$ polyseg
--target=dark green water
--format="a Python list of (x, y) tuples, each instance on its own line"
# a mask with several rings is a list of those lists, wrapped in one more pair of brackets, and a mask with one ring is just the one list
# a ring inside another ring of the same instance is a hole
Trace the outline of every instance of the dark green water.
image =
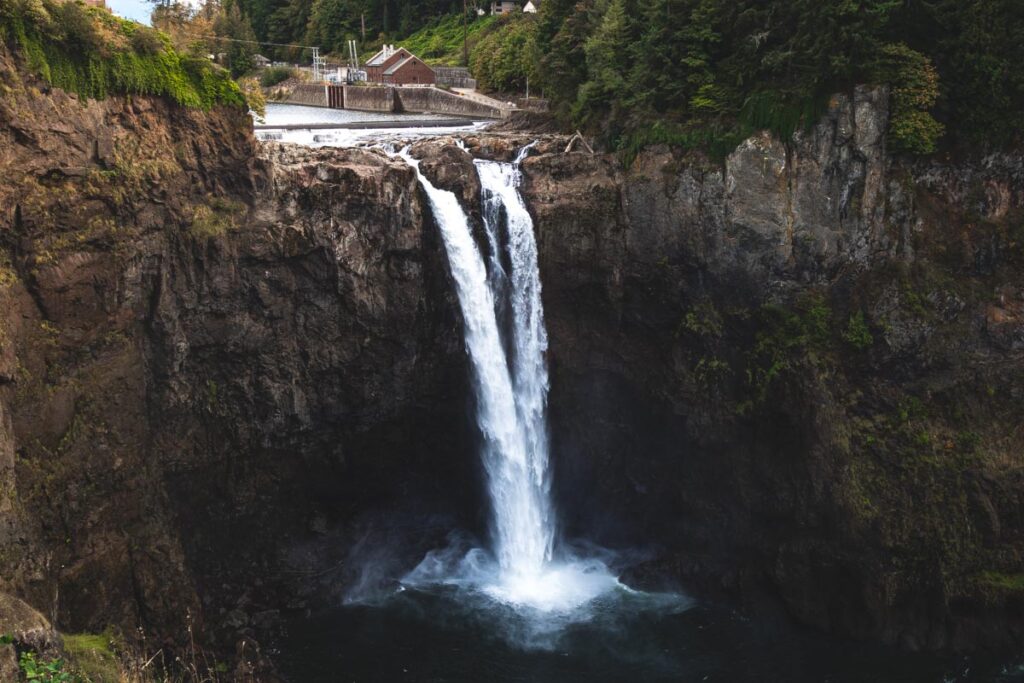
[(277, 656), (284, 674), (295, 683), (398, 681), (421, 682), (626, 682), (630, 681), (840, 683), (899, 683), (1024, 682), (1024, 666), (1002, 660), (909, 653), (879, 646), (835, 640), (799, 629), (775, 619), (748, 619), (724, 608), (685, 601), (655, 609), (628, 599), (608, 601), (595, 607), (589, 621), (565, 625), (524, 617), (506, 608), (446, 589), (426, 591), (407, 590), (373, 605), (354, 605), (333, 609), (291, 622)]

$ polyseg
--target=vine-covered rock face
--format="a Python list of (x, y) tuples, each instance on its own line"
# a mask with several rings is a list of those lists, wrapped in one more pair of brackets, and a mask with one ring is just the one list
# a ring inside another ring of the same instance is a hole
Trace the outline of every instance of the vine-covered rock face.
[[(381, 152), (255, 145), (247, 116), (236, 110), (189, 111), (147, 97), (84, 103), (24, 78), (5, 55), (0, 61), (9, 95), (0, 100), (0, 479), (0, 589), (18, 595), (73, 632), (142, 626), (157, 639), (183, 637), (190, 621), (230, 640), (260, 632), (284, 609), (306, 608), (390, 576), (457, 527), (482, 532), (486, 507), (476, 462), (459, 317), (438, 235), (411, 168)], [(767, 590), (800, 619), (827, 629), (922, 647), (972, 647), (1021, 637), (1021, 402), (1024, 304), (1021, 161), (994, 156), (977, 163), (906, 165), (885, 156), (885, 93), (862, 89), (836, 99), (823, 121), (786, 144), (762, 135), (746, 141), (721, 165), (653, 148), (624, 168), (617, 157), (565, 151), (566, 139), (546, 138), (524, 163), (524, 193), (536, 220), (549, 333), (554, 479), (565, 532), (616, 546), (652, 548), (654, 560), (632, 571), (632, 581), (679, 580), (747, 595)], [(472, 206), (479, 186), (470, 156), (447, 139), (413, 146), (427, 176)], [(527, 138), (482, 134), (464, 139), (473, 156), (511, 160)]]

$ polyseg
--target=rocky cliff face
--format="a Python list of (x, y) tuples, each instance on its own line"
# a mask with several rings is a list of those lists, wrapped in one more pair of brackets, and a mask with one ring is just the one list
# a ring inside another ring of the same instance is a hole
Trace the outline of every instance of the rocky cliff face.
[(379, 154), (355, 151), (328, 153), (256, 147), (246, 111), (186, 111), (146, 97), (85, 103), (24, 78), (4, 54), (5, 97), (0, 103), (0, 312), (0, 590), (24, 597), (63, 631), (144, 630), (151, 643), (182, 642), (190, 623), (228, 643), (274, 621), (277, 610), (330, 600), (357, 579), (358, 568), (344, 559), (374, 521), (374, 511), (431, 510), (415, 519), (421, 545), (437, 543), (430, 529), (476, 525), (479, 507), (458, 322), (439, 243), (423, 207), (412, 170)]
[(148, 99), (81, 103), (62, 92), (41, 90), (40, 84), (21, 75), (8, 54), (0, 55), (5, 95), (0, 103), (0, 207), (0, 311), (0, 466), (5, 484), (0, 504), (4, 513), (0, 549), (4, 588), (22, 594), (62, 626), (77, 629), (101, 627), (102, 621), (134, 625), (150, 618), (180, 625), (197, 604), (157, 461), (149, 402), (150, 375), (143, 350), (153, 306), (153, 279), (176, 249), (189, 249), (188, 228), (197, 210), (215, 197), (251, 197), (253, 148), (243, 112), (188, 112)]
[[(674, 577), (716, 592), (776, 598), (801, 621), (835, 632), (920, 648), (1009, 646), (1021, 642), (1022, 632), (1021, 398), (1024, 285), (1019, 271), (1024, 254), (1024, 164), (1014, 156), (909, 164), (886, 155), (887, 94), (880, 90), (862, 88), (834, 98), (824, 119), (786, 143), (763, 133), (747, 140), (721, 163), (664, 149), (645, 152), (627, 169), (614, 157), (568, 152), (546, 140), (524, 164), (525, 194), (536, 221), (551, 349), (555, 484), (566, 533), (645, 552), (656, 558), (631, 572), (632, 581), (657, 583)], [(438, 142), (430, 156), (448, 155), (434, 182), (451, 187), (472, 207), (470, 157)], [(527, 139), (467, 139), (475, 155), (508, 159)]]
[[(364, 542), (378, 526), (403, 528), (401, 547), (413, 557), (453, 526), (483, 528), (459, 319), (436, 231), (410, 168), (375, 151), (255, 147), (244, 111), (187, 112), (144, 97), (85, 104), (22, 79), (4, 56), (5, 97), (0, 108), (0, 467), (0, 590), (20, 595), (67, 631), (140, 626), (162, 639), (182, 636), (190, 618), (231, 642), (273, 622), (276, 611), (329, 601), (360, 580), (368, 556), (378, 568), (392, 562)], [(616, 157), (563, 152), (564, 141), (546, 140), (524, 164), (527, 201), (536, 218), (551, 348), (555, 478), (566, 531), (618, 546), (646, 544), (653, 559), (633, 572), (634, 581), (674, 579), (734, 593), (776, 595), (796, 617), (823, 628), (922, 648), (1004, 643), (1021, 637), (1021, 462), (1024, 168), (1016, 157), (992, 157), (976, 163), (904, 164), (886, 157), (884, 92), (862, 90), (836, 98), (825, 120), (788, 143), (756, 135), (721, 163), (656, 148), (625, 168)], [(473, 208), (479, 188), (469, 154), (442, 140), (416, 146), (425, 172)], [(506, 158), (528, 138), (484, 135), (465, 140), (476, 155)]]
[(1022, 461), (1023, 318), (1024, 166), (1019, 158), (991, 157), (972, 163), (903, 164), (885, 156), (885, 93), (860, 89), (834, 99), (826, 118), (788, 144), (760, 135), (746, 141), (720, 165), (654, 149), (625, 170), (608, 158), (581, 154), (540, 156), (525, 162), (528, 201), (537, 218), (552, 352), (556, 482), (571, 531), (625, 545), (640, 538), (656, 543), (661, 558), (635, 577), (674, 574), (714, 588), (750, 594), (766, 588), (801, 620), (829, 630), (920, 647), (968, 647), (1019, 642), (1021, 637)]

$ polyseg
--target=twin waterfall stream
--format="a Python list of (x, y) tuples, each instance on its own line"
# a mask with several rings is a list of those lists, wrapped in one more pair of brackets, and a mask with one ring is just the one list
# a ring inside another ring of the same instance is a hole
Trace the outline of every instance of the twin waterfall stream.
[(443, 239), (464, 322), (465, 344), (472, 366), (483, 462), (492, 509), (493, 550), (452, 548), (432, 552), (401, 583), (410, 586), (452, 585), (524, 612), (569, 617), (602, 594), (622, 586), (599, 559), (581, 559), (555, 545), (556, 521), (551, 494), (546, 407), (549, 382), (545, 356), (547, 348), (534, 226), (518, 188), (521, 179), (520, 164), (530, 149), (526, 146), (514, 163), (476, 160), (488, 253), (483, 255), (472, 235), (470, 222), (453, 193), (433, 186), (406, 149), (399, 154), (413, 167), (426, 194)]

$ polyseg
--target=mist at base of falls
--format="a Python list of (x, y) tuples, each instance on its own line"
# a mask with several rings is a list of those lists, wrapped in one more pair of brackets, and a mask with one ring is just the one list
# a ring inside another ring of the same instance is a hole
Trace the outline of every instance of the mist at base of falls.
[(417, 567), (401, 580), (402, 586), (421, 587), (429, 585), (447, 585), (474, 592), (514, 608), (540, 615), (567, 617), (584, 610), (591, 601), (605, 593), (618, 589), (627, 590), (600, 560), (594, 558), (549, 563), (536, 572), (503, 571), (494, 559), (482, 548), (473, 548), (463, 553), (458, 549), (431, 551)]

